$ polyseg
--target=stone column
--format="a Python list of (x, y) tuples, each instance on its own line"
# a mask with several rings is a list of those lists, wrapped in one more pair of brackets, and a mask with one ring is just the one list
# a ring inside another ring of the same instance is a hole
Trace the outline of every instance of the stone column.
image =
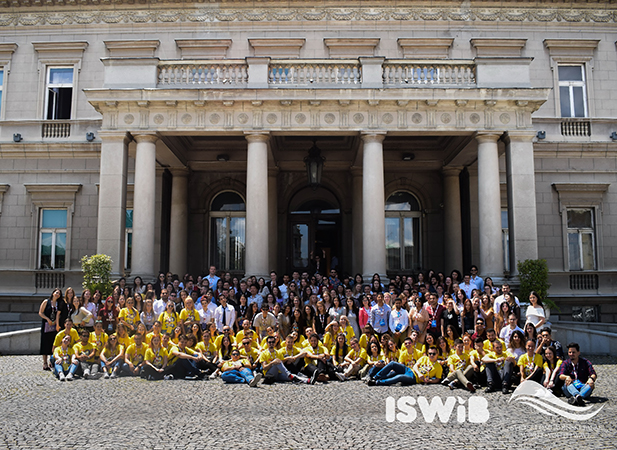
[(362, 200), (362, 227), (363, 259), (362, 269), (364, 278), (370, 280), (373, 274), (377, 273), (385, 279), (386, 273), (385, 226), (385, 200), (384, 177), (383, 146), (384, 134), (363, 134), (362, 138), (364, 142), (363, 153)]
[(154, 260), (155, 236), (156, 180), (156, 142), (159, 137), (155, 134), (141, 134), (133, 136), (136, 141), (134, 202), (133, 213), (133, 238), (131, 272), (132, 276), (141, 275), (145, 282), (152, 281), (155, 275)]
[(351, 171), (352, 179), (352, 237), (352, 268), (353, 274), (358, 273), (363, 274), (363, 236), (362, 232), (363, 210), (362, 206), (363, 199), (362, 195), (363, 185), (362, 169), (359, 167), (352, 167)]
[(501, 201), (499, 177), (498, 147), (497, 142), (501, 135), (494, 133), (481, 133), (476, 136), (478, 143), (478, 186), (480, 253), (479, 268), (483, 276), (503, 277), (503, 257), (501, 223)]
[(187, 239), (188, 209), (188, 169), (184, 168), (170, 168), (172, 175), (172, 182), (170, 218), (169, 265), (169, 270), (173, 273), (177, 273), (181, 278), (187, 272), (187, 261), (188, 243)]
[(267, 277), (268, 273), (269, 253), (269, 230), (268, 171), (268, 145), (269, 135), (265, 133), (252, 133), (245, 136), (248, 142), (247, 149), (247, 173), (246, 196), (246, 262), (245, 271), (247, 276), (251, 275)]
[(517, 274), (516, 262), (528, 259), (538, 259), (538, 251), (536, 199), (534, 165), (533, 144), (534, 132), (509, 132), (505, 138), (506, 148), (506, 160), (510, 249), (510, 274)]
[(459, 176), (461, 171), (461, 167), (444, 167), (442, 171), (443, 177), (444, 230), (444, 258), (446, 271), (449, 272), (454, 269), (462, 270), (463, 264), (462, 232), (461, 203)]
[(278, 238), (279, 234), (278, 230), (277, 199), (277, 181), (278, 169), (274, 168), (268, 171), (268, 219), (269, 235), (271, 238), (269, 242), (269, 252), (268, 254), (269, 258), (268, 271), (277, 270), (278, 242)]
[(128, 152), (129, 138), (125, 132), (115, 132), (101, 131), (97, 133), (102, 140), (101, 149), (99, 184), (98, 214), (97, 229), (97, 253), (109, 255), (112, 259), (112, 278), (118, 278), (123, 276), (125, 264), (125, 228)]

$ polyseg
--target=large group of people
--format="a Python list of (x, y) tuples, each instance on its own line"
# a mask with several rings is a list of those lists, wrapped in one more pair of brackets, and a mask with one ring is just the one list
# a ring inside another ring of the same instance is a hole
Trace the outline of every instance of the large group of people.
[(182, 378), (187, 379), (221, 379), (227, 383), (244, 383), (254, 387), (263, 379), (263, 383), (288, 382), (309, 384), (360, 379), (371, 385), (438, 383), (474, 392), (484, 385), (488, 391), (509, 392), (513, 385), (531, 379), (580, 406), (592, 393), (596, 377), (592, 364), (580, 356), (580, 347), (574, 342), (565, 348), (552, 338), (548, 313), (538, 293), (532, 292), (523, 315), (520, 302), (505, 282), (499, 290), (488, 277), (482, 280), (475, 265), (465, 276), (455, 270), (449, 276), (431, 271), (413, 276), (398, 276), (386, 283), (377, 273), (368, 281), (360, 275), (340, 277), (334, 269), (327, 275), (294, 272), (281, 276), (271, 271), (269, 279), (250, 277), (240, 280), (211, 266), (208, 275), (195, 278), (188, 274), (181, 279), (170, 273), (160, 273), (156, 282), (146, 284), (137, 276), (130, 287), (123, 278), (116, 283), (112, 294), (104, 299), (100, 292), (83, 291), (79, 297), (72, 288), (55, 290), (40, 306), (43, 370), (51, 370), (59, 380), (140, 376), (149, 380)]

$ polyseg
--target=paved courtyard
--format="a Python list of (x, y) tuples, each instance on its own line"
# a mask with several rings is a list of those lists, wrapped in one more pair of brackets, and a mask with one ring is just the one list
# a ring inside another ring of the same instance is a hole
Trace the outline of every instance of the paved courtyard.
[[(520, 402), (507, 403), (512, 395), (478, 393), (473, 396), (486, 397), (490, 416), (485, 423), (471, 423), (467, 414), (463, 423), (457, 422), (457, 407), (467, 407), (471, 394), (460, 390), (450, 391), (443, 386), (369, 387), (359, 381), (312, 386), (276, 385), (252, 389), (245, 385), (224, 385), (220, 379), (212, 381), (171, 381), (149, 382), (140, 379), (92, 380), (60, 383), (48, 372), (41, 371), (40, 357), (28, 356), (0, 357), (0, 409), (2, 416), (0, 427), (0, 449), (58, 448), (129, 449), (209, 448), (274, 449), (392, 449), (399, 448), (430, 449), (617, 449), (615, 426), (617, 422), (617, 358), (601, 357), (592, 358), (599, 376), (592, 410), (603, 408), (595, 417), (585, 421), (575, 421), (557, 416), (547, 416)], [(427, 423), (416, 404), (417, 417), (412, 423), (390, 422), (386, 421), (386, 399), (390, 396), (396, 399), (404, 396), (432, 398), (437, 395), (445, 402), (449, 396), (460, 397), (447, 423), (443, 423), (435, 416), (433, 423)]]

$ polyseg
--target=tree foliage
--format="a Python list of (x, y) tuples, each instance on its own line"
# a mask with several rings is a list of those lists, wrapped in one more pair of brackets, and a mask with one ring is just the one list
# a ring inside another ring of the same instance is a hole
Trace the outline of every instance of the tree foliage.
[(545, 259), (534, 260), (528, 259), (523, 261), (518, 261), (517, 265), (520, 281), (520, 295), (521, 301), (527, 301), (531, 291), (537, 291), (541, 301), (548, 307), (552, 309), (556, 308), (555, 303), (547, 297), (550, 286), (548, 282), (548, 265)]
[(103, 254), (96, 254), (91, 256), (84, 256), (81, 260), (81, 264), (84, 278), (81, 286), (85, 289), (89, 289), (93, 294), (96, 289), (101, 291), (103, 299), (112, 294), (112, 283), (111, 278), (112, 268), (112, 260), (110, 256)]

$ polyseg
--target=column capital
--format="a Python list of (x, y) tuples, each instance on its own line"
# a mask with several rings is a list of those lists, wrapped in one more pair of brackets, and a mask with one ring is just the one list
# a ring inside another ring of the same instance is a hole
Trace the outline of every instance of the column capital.
[(363, 171), (362, 167), (355, 166), (351, 166), (353, 167), (350, 167), (350, 172), (353, 178), (354, 177), (360, 177), (363, 175)]
[(158, 133), (153, 133), (143, 132), (145, 133), (133, 134), (132, 135), (134, 139), (138, 144), (143, 142), (144, 143), (155, 143), (159, 140), (159, 136)]
[(536, 132), (532, 130), (531, 131), (508, 131), (504, 136), (504, 142), (507, 144), (511, 142), (532, 142), (536, 136)]
[(496, 143), (502, 135), (502, 133), (490, 132), (478, 132), (476, 136), (475, 135), (476, 140), (480, 143)]
[(280, 171), (279, 167), (275, 166), (270, 167), (269, 165), (268, 170), (268, 177), (277, 177)]
[(362, 140), (366, 143), (381, 143), (385, 139), (386, 133), (384, 132), (362, 132), (361, 135)]
[(442, 174), (446, 177), (455, 176), (459, 176), (463, 168), (464, 167), (458, 166), (444, 166), (442, 169)]
[(117, 142), (121, 141), (127, 144), (130, 142), (131, 138), (127, 132), (117, 131), (109, 130), (111, 131), (98, 131), (97, 134), (103, 143), (108, 142)]
[(270, 137), (270, 136), (269, 132), (245, 132), (245, 137), (248, 142), (268, 142)]
[(185, 167), (170, 167), (168, 169), (174, 177), (187, 177), (189, 173), (189, 169)]

